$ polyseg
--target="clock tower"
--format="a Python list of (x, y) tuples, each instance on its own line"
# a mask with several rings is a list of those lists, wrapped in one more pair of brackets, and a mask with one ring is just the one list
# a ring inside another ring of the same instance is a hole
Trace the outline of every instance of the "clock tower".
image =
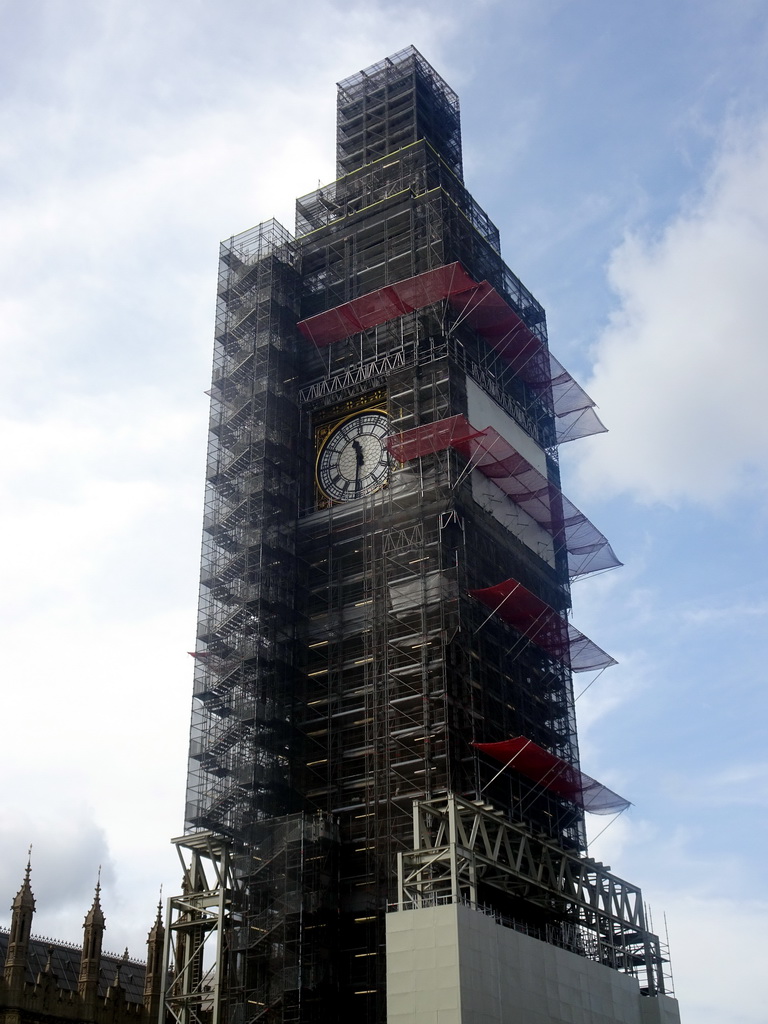
[(458, 98), (417, 50), (409, 48), (338, 84), (337, 181), (298, 199), (295, 236), (272, 220), (232, 238), (221, 246), (200, 598), (185, 834), (176, 841), (187, 865), (184, 895), (170, 901), (167, 950), (178, 975), (167, 1006), (180, 1022), (205, 1011), (216, 1020), (305, 1022), (412, 1020), (391, 971), (417, 965), (418, 955), (403, 949), (404, 924), (444, 910), (505, 922), (524, 940), (586, 960), (657, 1000), (665, 993), (660, 943), (646, 927), (639, 891), (587, 858), (583, 813), (619, 811), (627, 803), (580, 771), (574, 709), (573, 672), (601, 670), (613, 661), (569, 621), (571, 580), (619, 564), (607, 540), (560, 491), (558, 445), (602, 429), (589, 398), (549, 352), (544, 309), (501, 259), (498, 231), (463, 185)]

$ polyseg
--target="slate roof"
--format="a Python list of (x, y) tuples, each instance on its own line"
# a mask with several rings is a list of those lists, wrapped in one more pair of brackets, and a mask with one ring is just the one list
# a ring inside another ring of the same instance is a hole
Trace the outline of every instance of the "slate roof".
[[(52, 971), (56, 978), (59, 987), (67, 991), (76, 991), (82, 950), (76, 945), (36, 936), (31, 936), (29, 944), (29, 952), (27, 964), (27, 982), (35, 982), (39, 973), (44, 970), (50, 955)], [(117, 968), (120, 964), (120, 981), (129, 1002), (141, 1004), (143, 1000), (143, 989), (146, 965), (142, 962), (118, 955), (102, 953), (98, 993), (103, 997), (114, 980)], [(0, 928), (0, 964), (5, 963), (9, 934), (7, 929)]]

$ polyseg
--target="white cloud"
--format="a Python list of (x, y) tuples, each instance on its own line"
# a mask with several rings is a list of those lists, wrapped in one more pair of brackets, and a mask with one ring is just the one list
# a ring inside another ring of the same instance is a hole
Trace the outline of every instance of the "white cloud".
[(768, 124), (732, 127), (700, 194), (656, 238), (628, 237), (612, 256), (608, 273), (620, 304), (596, 346), (594, 375), (588, 386), (611, 432), (586, 445), (581, 469), (584, 481), (607, 494), (629, 492), (642, 501), (675, 503), (684, 499), (713, 505), (738, 494), (765, 490), (768, 465), (768, 418), (765, 414), (765, 382), (768, 377), (768, 290), (765, 277), (768, 255)]
[(737, 761), (726, 764), (718, 764), (713, 772), (701, 771), (694, 786), (689, 776), (672, 774), (665, 781), (667, 791), (671, 794), (685, 793), (685, 801), (688, 808), (698, 807), (713, 812), (717, 809), (732, 811), (735, 806), (761, 808), (768, 808), (768, 763), (762, 761), (753, 762)]
[(681, 616), (683, 622), (695, 626), (701, 626), (707, 628), (718, 625), (728, 627), (744, 624), (744, 620), (762, 619), (768, 616), (768, 603), (763, 601), (755, 604), (751, 603), (738, 603), (731, 605), (717, 605), (683, 609)]

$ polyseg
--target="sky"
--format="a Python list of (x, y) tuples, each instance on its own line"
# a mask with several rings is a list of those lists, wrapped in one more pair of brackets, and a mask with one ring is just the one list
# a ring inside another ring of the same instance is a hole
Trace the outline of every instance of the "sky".
[(591, 853), (644, 890), (656, 930), (668, 936), (683, 1024), (765, 1024), (762, 942), (768, 899), (762, 890), (768, 797), (766, 533), (768, 529), (768, 419), (762, 399), (768, 376), (768, 21), (762, 0), (424, 0), (420, 3), (249, 0), (0, 0), (4, 60), (0, 72), (0, 429), (4, 671), (0, 765), (0, 897), (9, 904), (19, 885), (31, 842), (36, 934), (77, 942), (100, 869), (108, 950), (142, 957), (159, 894), (178, 892), (181, 871), (169, 838), (181, 834), (194, 640), (218, 241), (273, 216), (291, 229), (294, 198), (334, 178), (335, 82), (413, 43), (461, 95), (466, 184), (499, 227), (506, 261), (547, 308), (551, 348), (595, 398), (610, 433), (561, 446), (564, 490), (610, 539), (625, 567), (575, 584), (573, 622), (620, 662), (597, 678), (578, 678), (581, 767), (633, 802), (620, 819), (590, 821)]

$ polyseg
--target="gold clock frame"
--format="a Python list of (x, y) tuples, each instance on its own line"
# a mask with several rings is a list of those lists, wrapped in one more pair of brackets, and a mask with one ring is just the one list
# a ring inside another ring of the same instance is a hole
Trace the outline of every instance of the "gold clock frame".
[[(387, 389), (380, 389), (362, 396), (342, 402), (318, 411), (314, 418), (314, 475), (315, 505), (317, 509), (326, 509), (342, 503), (333, 500), (327, 496), (320, 486), (318, 474), (319, 459), (326, 442), (335, 431), (344, 423), (366, 412), (377, 412), (390, 417), (387, 407)], [(381, 487), (388, 486), (386, 481)]]

